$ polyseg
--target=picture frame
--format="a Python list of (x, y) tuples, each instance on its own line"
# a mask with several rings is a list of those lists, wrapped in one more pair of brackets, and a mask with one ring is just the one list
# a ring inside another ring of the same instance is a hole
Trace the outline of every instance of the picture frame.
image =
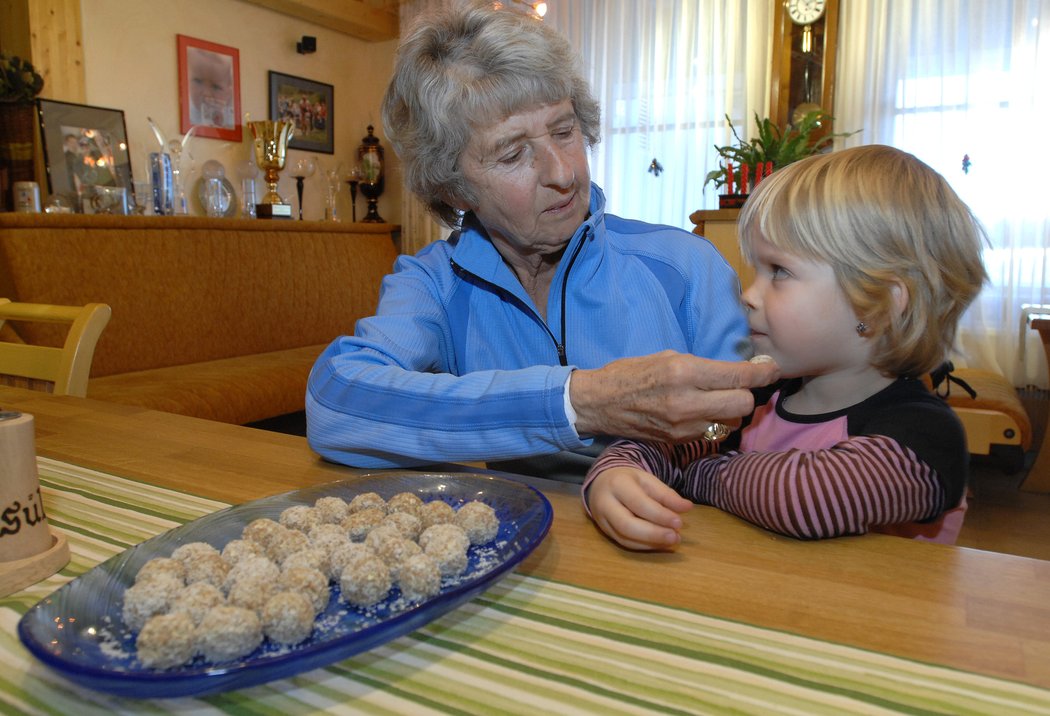
[(269, 116), (272, 121), (285, 120), (292, 121), (295, 128), (288, 146), (294, 149), (330, 154), (334, 154), (334, 86), (277, 72), (269, 71)]
[(112, 201), (113, 188), (124, 188), (125, 203), (133, 196), (133, 181), (124, 112), (119, 110), (39, 98), (36, 103), (44, 154), (49, 194), (63, 195), (71, 200), (77, 210), (89, 213), (112, 210), (112, 206), (101, 206), (98, 200), (106, 197), (107, 204)]
[(180, 133), (185, 134), (195, 127), (193, 135), (241, 143), (243, 128), (241, 109), (239, 49), (179, 34), (177, 39), (180, 115)]

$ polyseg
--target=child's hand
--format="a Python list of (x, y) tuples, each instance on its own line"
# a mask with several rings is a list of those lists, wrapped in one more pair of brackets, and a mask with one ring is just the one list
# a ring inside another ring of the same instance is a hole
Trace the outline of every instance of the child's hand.
[(588, 504), (592, 517), (605, 534), (625, 548), (641, 550), (671, 550), (680, 542), (681, 515), (692, 507), (692, 503), (678, 494), (652, 474), (636, 468), (614, 467), (599, 473), (588, 487)]

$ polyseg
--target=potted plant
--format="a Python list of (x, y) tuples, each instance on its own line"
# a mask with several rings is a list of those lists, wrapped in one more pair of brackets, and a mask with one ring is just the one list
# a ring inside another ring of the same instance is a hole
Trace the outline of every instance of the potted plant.
[(0, 211), (12, 206), (9, 189), (15, 181), (34, 181), (33, 152), (34, 130), (35, 125), (34, 100), (43, 88), (44, 80), (28, 61), (0, 53), (0, 190)]
[[(805, 114), (796, 125), (789, 125), (783, 130), (767, 118), (761, 119), (755, 114), (757, 135), (749, 141), (743, 141), (727, 114), (726, 119), (737, 145), (714, 146), (722, 160), (720, 167), (706, 174), (704, 186), (713, 182), (717, 189), (732, 186), (735, 191), (729, 192), (737, 201), (720, 202), (721, 208), (728, 208), (724, 204), (739, 206), (746, 197), (747, 191), (736, 192), (735, 189), (745, 188), (751, 183), (743, 180), (741, 169), (747, 167), (765, 174), (804, 158), (821, 152), (830, 145), (835, 137), (845, 137), (856, 132), (836, 133), (825, 133), (825, 123), (832, 118), (821, 110), (817, 109)], [(731, 166), (734, 175), (731, 182), (728, 172)]]

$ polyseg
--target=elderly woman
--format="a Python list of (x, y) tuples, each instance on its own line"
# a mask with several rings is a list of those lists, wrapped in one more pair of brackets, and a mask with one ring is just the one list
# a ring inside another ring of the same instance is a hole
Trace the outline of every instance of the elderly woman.
[(377, 315), (358, 322), (354, 336), (340, 337), (321, 355), (310, 377), (306, 404), (310, 445), (325, 458), (359, 467), (383, 468), (449, 461), (485, 461), (500, 469), (580, 481), (608, 435), (677, 441), (698, 437), (715, 421), (739, 418), (754, 406), (749, 388), (775, 380), (776, 366), (739, 361), (738, 348), (747, 335), (736, 276), (708, 242), (685, 231), (622, 219), (606, 213), (604, 193), (590, 182), (587, 149), (599, 140), (599, 110), (567, 41), (539, 21), (511, 10), (492, 10), (491, 4), (425, 17), (403, 41), (382, 110), (386, 134), (403, 163), (405, 182), (454, 233), (411, 257), (403, 256), (383, 285)]

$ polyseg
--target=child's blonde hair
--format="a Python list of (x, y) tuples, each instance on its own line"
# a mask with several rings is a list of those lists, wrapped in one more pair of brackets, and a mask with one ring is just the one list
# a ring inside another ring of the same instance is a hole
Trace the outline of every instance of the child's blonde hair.
[[(958, 319), (987, 279), (981, 257), (982, 243), (988, 241), (978, 220), (939, 174), (914, 156), (888, 146), (869, 145), (811, 157), (774, 172), (750, 195), (738, 219), (742, 253), (751, 262), (750, 241), (758, 235), (783, 251), (830, 264), (859, 321), (866, 323), (876, 343), (872, 364), (888, 376), (918, 376), (933, 369), (946, 359), (954, 341)], [(898, 315), (892, 289), (897, 281), (908, 290), (908, 305)]]

